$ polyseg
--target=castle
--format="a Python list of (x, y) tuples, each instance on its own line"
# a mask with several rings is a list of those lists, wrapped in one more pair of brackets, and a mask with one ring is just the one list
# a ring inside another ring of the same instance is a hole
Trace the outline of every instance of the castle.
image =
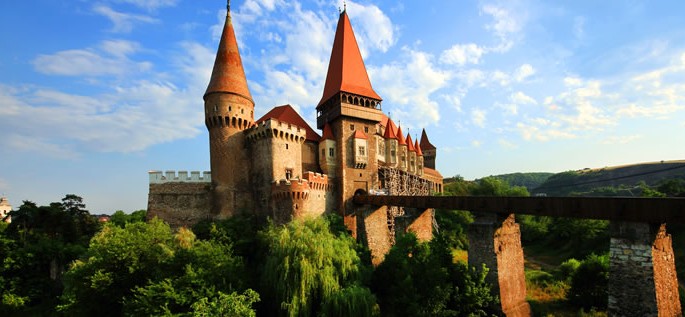
[(317, 106), (317, 128), (322, 131), (321, 136), (289, 105), (275, 107), (259, 119), (254, 120), (254, 102), (248, 87), (233, 27), (229, 6), (212, 73), (204, 98), (205, 124), (209, 133), (211, 172), (151, 171), (148, 204), (148, 216), (161, 218), (175, 226), (188, 225), (206, 218), (226, 218), (241, 212), (262, 213), (281, 223), (294, 218), (317, 216), (327, 212), (336, 212), (343, 216), (346, 225), (353, 235), (368, 244), (377, 263), (393, 243), (396, 230), (413, 230), (420, 239), (431, 239), (434, 221), (433, 210), (406, 210), (396, 207), (383, 207), (376, 209), (355, 205), (351, 198), (356, 194), (424, 195), (442, 191), (442, 176), (435, 168), (436, 150), (423, 129), (420, 141), (414, 140), (381, 111), (382, 98), (372, 88), (346, 9), (340, 13), (322, 96)]

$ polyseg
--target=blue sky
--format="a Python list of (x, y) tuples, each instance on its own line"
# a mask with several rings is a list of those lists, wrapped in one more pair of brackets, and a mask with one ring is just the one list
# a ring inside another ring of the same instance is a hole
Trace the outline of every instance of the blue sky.
[[(681, 1), (425, 1), (347, 1), (347, 7), (374, 89), (384, 98), (383, 110), (415, 137), (423, 126), (438, 149), (437, 166), (444, 176), (461, 175), (469, 179), (502, 173), (536, 171), (552, 172), (629, 163), (685, 158), (685, 2)], [(0, 191), (16, 206), (26, 199), (42, 204), (60, 200), (68, 192), (82, 196), (92, 213), (110, 213), (120, 208), (128, 212), (147, 207), (148, 170), (209, 170), (208, 136), (203, 123), (202, 96), (208, 81), (225, 13), (225, 1), (153, 0), (0, 1)], [(250, 88), (256, 104), (256, 119), (274, 106), (290, 103), (312, 124), (315, 118), (314, 107), (321, 97), (340, 1), (232, 0), (232, 15)]]

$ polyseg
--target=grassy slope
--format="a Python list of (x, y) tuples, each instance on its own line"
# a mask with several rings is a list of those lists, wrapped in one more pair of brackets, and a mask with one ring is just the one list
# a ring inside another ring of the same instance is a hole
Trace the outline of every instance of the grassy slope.
[[(669, 161), (643, 163), (610, 167), (597, 168), (593, 169), (587, 168), (581, 170), (564, 172), (556, 174), (550, 177), (543, 183), (531, 192), (531, 194), (544, 193), (550, 196), (566, 196), (573, 192), (581, 193), (590, 191), (594, 188), (603, 187), (619, 187), (630, 188), (642, 181), (651, 186), (656, 184), (660, 181), (665, 179), (678, 178), (685, 179), (685, 160)], [(630, 191), (628, 190), (622, 194), (630, 196)]]

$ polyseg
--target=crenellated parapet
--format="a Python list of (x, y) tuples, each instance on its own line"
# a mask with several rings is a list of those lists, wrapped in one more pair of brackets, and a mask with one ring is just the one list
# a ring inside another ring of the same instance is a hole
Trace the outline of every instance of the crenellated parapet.
[(328, 192), (332, 191), (332, 182), (329, 181), (328, 175), (309, 171), (304, 173), (303, 174), (303, 179), (308, 181), (309, 186), (311, 190), (319, 190)]
[(287, 180), (283, 179), (272, 183), (272, 198), (279, 200), (289, 199), (296, 200), (303, 200), (303, 201), (308, 199), (311, 188), (308, 180), (304, 179), (293, 179)]
[(149, 171), (149, 184), (158, 184), (179, 182), (194, 183), (211, 183), (211, 172), (207, 171), (202, 172), (198, 171), (171, 171)]
[(269, 138), (277, 138), (286, 141), (302, 144), (306, 139), (306, 130), (303, 128), (293, 124), (277, 120), (277, 119), (272, 118), (253, 125), (247, 130), (246, 135), (248, 141), (253, 142), (260, 139)]

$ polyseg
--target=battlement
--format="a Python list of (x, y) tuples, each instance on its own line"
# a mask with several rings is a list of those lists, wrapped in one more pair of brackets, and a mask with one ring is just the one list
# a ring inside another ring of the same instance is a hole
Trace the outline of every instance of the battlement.
[(272, 118), (253, 125), (248, 129), (246, 135), (248, 141), (253, 141), (264, 138), (279, 138), (288, 141), (303, 144), (306, 138), (306, 130), (302, 127), (275, 119)]
[(172, 170), (168, 171), (149, 171), (149, 184), (158, 184), (176, 182), (201, 183), (211, 183), (211, 171), (205, 171), (201, 173), (200, 171), (191, 171), (190, 173), (187, 171), (175, 171)]
[(272, 183), (272, 196), (277, 199), (282, 199), (305, 200), (309, 198), (310, 185), (308, 180), (296, 178), (288, 180), (284, 179), (279, 180)]
[(307, 180), (311, 189), (316, 190), (331, 191), (332, 187), (329, 181), (328, 175), (309, 171), (304, 173), (303, 174), (303, 179)]

